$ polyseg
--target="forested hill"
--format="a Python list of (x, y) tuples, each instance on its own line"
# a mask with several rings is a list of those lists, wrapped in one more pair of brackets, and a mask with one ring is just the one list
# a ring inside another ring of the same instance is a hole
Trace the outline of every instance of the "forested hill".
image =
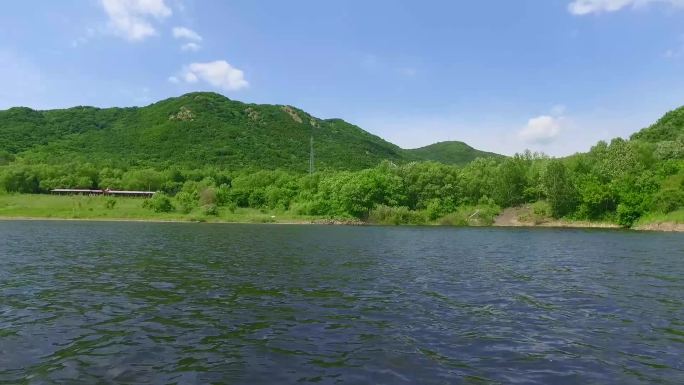
[(446, 141), (415, 149), (405, 150), (406, 156), (411, 159), (426, 161), (424, 160), (434, 161), (447, 164), (464, 165), (478, 158), (500, 158), (504, 156), (494, 153), (481, 151), (473, 148), (465, 143), (457, 141)]
[(174, 166), (185, 168), (220, 167), (230, 170), (253, 169), (280, 169), (304, 172), (308, 167), (310, 136), (314, 137), (315, 163), (318, 169), (355, 170), (373, 167), (384, 159), (399, 163), (415, 160), (438, 160), (446, 163), (464, 164), (478, 156), (490, 156), (466, 146), (444, 151), (441, 146), (433, 155), (430, 147), (418, 150), (405, 150), (340, 119), (318, 119), (301, 110), (288, 106), (248, 104), (231, 100), (217, 93), (189, 93), (141, 108), (111, 108), (77, 107), (60, 110), (37, 111), (21, 107), (0, 111), (0, 158), (8, 160), (16, 156), (26, 163), (61, 164), (80, 162), (119, 168), (140, 167), (164, 168)]
[(667, 113), (654, 124), (632, 135), (631, 139), (654, 143), (661, 142), (680, 142), (684, 141), (684, 106)]

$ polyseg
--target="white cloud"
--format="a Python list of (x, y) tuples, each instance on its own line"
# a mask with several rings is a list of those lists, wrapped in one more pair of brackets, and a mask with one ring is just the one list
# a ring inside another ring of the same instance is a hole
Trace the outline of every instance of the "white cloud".
[(174, 27), (172, 31), (174, 38), (189, 41), (181, 45), (181, 50), (185, 52), (193, 51), (197, 51), (201, 49), (199, 42), (203, 40), (202, 36), (193, 30), (185, 27)]
[(192, 72), (186, 72), (183, 76), (184, 80), (188, 83), (195, 83), (199, 80), (197, 76)]
[(563, 118), (546, 115), (542, 115), (534, 118), (531, 118), (523, 129), (519, 131), (518, 136), (526, 142), (538, 144), (548, 144), (555, 140), (561, 132), (562, 122)]
[(202, 41), (202, 37), (198, 33), (191, 29), (184, 27), (174, 27), (172, 31), (174, 38), (179, 39), (184, 39), (198, 42)]
[(184, 82), (193, 84), (201, 80), (209, 84), (214, 87), (223, 89), (229, 91), (236, 91), (248, 87), (249, 83), (244, 77), (244, 72), (234, 67), (224, 60), (217, 60), (217, 61), (202, 63), (193, 63), (183, 68), (179, 75), (170, 77), (169, 81), (177, 83), (182, 79)]
[(186, 43), (181, 46), (181, 50), (186, 52), (189, 51), (197, 51), (201, 49), (201, 47), (199, 44), (192, 42), (188, 42), (190, 43)]
[(569, 12), (575, 15), (585, 15), (594, 13), (615, 12), (629, 6), (633, 7), (644, 6), (653, 3), (665, 3), (674, 6), (684, 6), (684, 0), (573, 0), (568, 6)]
[(130, 41), (140, 41), (158, 34), (150, 19), (161, 20), (168, 17), (172, 14), (172, 10), (164, 3), (164, 0), (101, 0), (102, 5), (109, 18), (109, 26), (112, 32)]

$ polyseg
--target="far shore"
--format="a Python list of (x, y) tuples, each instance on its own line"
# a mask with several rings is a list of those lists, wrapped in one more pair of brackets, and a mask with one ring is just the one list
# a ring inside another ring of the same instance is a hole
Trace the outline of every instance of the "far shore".
[[(0, 221), (62, 221), (85, 222), (119, 222), (142, 223), (195, 223), (218, 224), (260, 224), (283, 225), (324, 225), (347, 226), (388, 226), (386, 225), (357, 221), (326, 219), (308, 219), (294, 220), (290, 218), (281, 220), (277, 218), (267, 221), (246, 220), (242, 221), (237, 220), (205, 219), (163, 219), (141, 218), (70, 218), (23, 216), (0, 216)], [(615, 224), (599, 222), (575, 221), (567, 221), (556, 220), (537, 224), (528, 222), (504, 223), (499, 222), (489, 226), (460, 226), (464, 227), (485, 227), (508, 228), (538, 228), (561, 229), (609, 229), (648, 232), (684, 232), (684, 224), (670, 222), (654, 223), (636, 226), (632, 228), (624, 228)], [(439, 227), (446, 227), (441, 225), (428, 224), (424, 225), (397, 225), (400, 226)]]

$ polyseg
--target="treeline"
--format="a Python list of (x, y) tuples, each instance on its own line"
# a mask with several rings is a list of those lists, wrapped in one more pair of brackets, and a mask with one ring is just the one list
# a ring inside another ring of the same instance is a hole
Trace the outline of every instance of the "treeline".
[(298, 214), (339, 218), (355, 218), (382, 223), (420, 223), (439, 222), (447, 224), (490, 223), (501, 208), (536, 202), (541, 215), (578, 220), (610, 221), (628, 227), (646, 213), (667, 213), (684, 207), (684, 143), (680, 140), (655, 142), (615, 139), (610, 143), (600, 142), (588, 152), (561, 159), (552, 159), (544, 155), (528, 152), (504, 159), (478, 159), (463, 167), (451, 166), (433, 162), (397, 164), (386, 161), (373, 168), (356, 171), (339, 171), (319, 172), (312, 175), (283, 171), (228, 172), (215, 168), (192, 170), (172, 168), (162, 170), (97, 168), (87, 164), (50, 165), (44, 164), (32, 165), (15, 162), (0, 168), (0, 187), (9, 192), (34, 193), (47, 192), (54, 188), (104, 188), (161, 191), (147, 204), (152, 210), (190, 212), (198, 210), (207, 215), (214, 215), (221, 209), (234, 210), (240, 207), (288, 211)]

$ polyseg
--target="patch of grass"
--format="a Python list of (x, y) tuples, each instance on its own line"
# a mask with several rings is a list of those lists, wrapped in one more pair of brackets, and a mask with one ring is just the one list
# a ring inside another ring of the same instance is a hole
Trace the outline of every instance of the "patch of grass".
[(552, 220), (551, 207), (549, 203), (545, 201), (538, 201), (533, 203), (524, 209), (521, 213), (518, 218), (520, 222), (527, 223), (532, 223), (538, 225)]
[(684, 209), (679, 209), (666, 214), (662, 213), (650, 213), (645, 215), (639, 219), (635, 226), (645, 225), (649, 224), (658, 223), (671, 223), (684, 224)]
[(479, 205), (475, 206), (461, 206), (454, 212), (446, 215), (438, 219), (437, 224), (448, 226), (490, 226), (494, 223), (495, 217), (499, 214), (500, 210), (499, 206), (489, 205)]
[(376, 224), (391, 225), (412, 224), (419, 225), (427, 223), (427, 216), (425, 212), (411, 210), (407, 207), (392, 207), (381, 205), (372, 210), (369, 215), (368, 222)]
[(147, 199), (139, 198), (92, 196), (62, 196), (38, 194), (0, 194), (0, 217), (13, 218), (46, 218), (107, 220), (105, 219), (140, 220), (215, 222), (240, 222), (263, 223), (286, 222), (308, 222), (319, 217), (299, 215), (290, 212), (268, 211), (247, 208), (213, 207), (209, 210), (205, 207), (198, 207), (188, 213), (181, 212), (179, 208), (170, 212), (156, 212), (148, 208), (143, 207)]

